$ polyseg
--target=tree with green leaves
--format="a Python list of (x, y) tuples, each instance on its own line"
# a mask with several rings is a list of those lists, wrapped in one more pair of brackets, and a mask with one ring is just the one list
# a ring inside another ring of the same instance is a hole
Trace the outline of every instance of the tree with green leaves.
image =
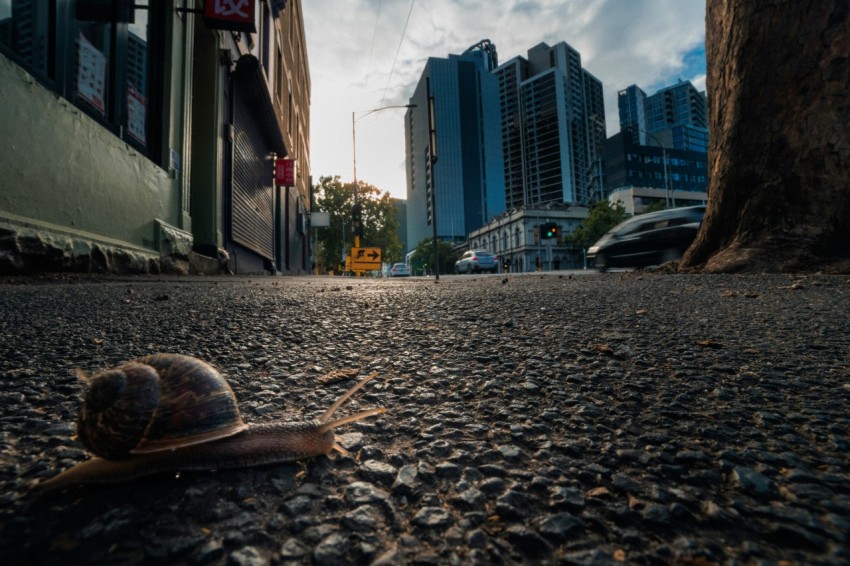
[[(433, 238), (425, 238), (419, 242), (415, 248), (411, 260), (411, 268), (414, 274), (420, 274), (423, 270), (429, 273), (434, 273), (433, 265), (435, 264)], [(453, 251), (451, 243), (443, 240), (438, 240), (438, 252), (440, 264), (440, 274), (454, 273), (454, 265), (459, 256)]]
[[(339, 176), (322, 176), (313, 187), (315, 202), (315, 210), (328, 212), (330, 217), (330, 227), (316, 229), (319, 246), (317, 262), (327, 270), (337, 270), (342, 261), (343, 255), (349, 254), (354, 242), (351, 213), (354, 202), (354, 185), (350, 183), (342, 183)], [(401, 261), (402, 245), (398, 235), (399, 222), (397, 216), (397, 210), (388, 192), (381, 193), (379, 189), (362, 181), (357, 181), (358, 202), (361, 206), (363, 233), (360, 239), (360, 247), (377, 247), (382, 249), (382, 261), (386, 263)]]
[(587, 218), (574, 232), (566, 237), (566, 241), (586, 250), (612, 228), (628, 217), (622, 202), (618, 201), (613, 205), (607, 200), (600, 200), (593, 205)]

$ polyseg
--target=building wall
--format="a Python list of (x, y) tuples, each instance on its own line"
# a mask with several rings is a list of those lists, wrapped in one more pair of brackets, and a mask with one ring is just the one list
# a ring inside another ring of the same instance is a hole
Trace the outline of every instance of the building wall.
[(662, 89), (646, 98), (645, 104), (647, 131), (651, 133), (679, 125), (685, 124), (708, 129), (706, 93), (697, 91), (690, 81), (682, 81), (674, 85)]
[(149, 161), (86, 115), (41, 86), (21, 68), (0, 54), (0, 111), (0, 170), (0, 220), (38, 224), (70, 233), (83, 233), (154, 251), (154, 222), (157, 218), (176, 226), (179, 222), (178, 183), (164, 170)]
[[(153, 144), (154, 152), (146, 156), (127, 137), (126, 128), (122, 138), (95, 118), (97, 114), (56, 93), (65, 84), (77, 84), (73, 75), (57, 86), (55, 78), (35, 72), (44, 65), (28, 67), (30, 55), (21, 58), (19, 52), (0, 52), (0, 158), (0, 233), (2, 253), (0, 271), (55, 270), (95, 271), (110, 270), (141, 272), (186, 268), (191, 240), (182, 164), (186, 161), (184, 129), (186, 56), (192, 57), (170, 16), (164, 29), (165, 91), (162, 104), (160, 138)], [(46, 41), (46, 36), (39, 36), (38, 42)]]
[(646, 145), (646, 129), (647, 131), (645, 106), (646, 100), (646, 93), (636, 85), (631, 85), (628, 87), (618, 92), (618, 105), (620, 130), (631, 130), (631, 134), (634, 139), (634, 143)]
[(407, 191), (407, 247), (412, 250), (423, 238), (431, 237), (429, 180), (430, 170), (428, 147), (428, 126), (426, 81), (421, 78), (409, 102), (417, 107), (408, 109), (405, 114), (405, 140)]
[[(159, 2), (135, 9), (135, 23), (109, 21), (79, 22), (64, 1), (56, 4), (17, 0), (0, 8), (0, 142), (0, 267), (0, 271), (64, 270), (133, 272), (176, 271), (221, 269), (232, 234), (228, 206), (233, 173), (234, 103), (240, 93), (261, 94), (262, 104), (248, 104), (251, 123), (259, 124), (270, 141), (252, 165), (251, 173), (270, 187), (269, 211), (260, 211), (276, 218), (267, 239), (276, 243), (274, 257), (242, 263), (262, 272), (305, 273), (309, 265), (309, 121), (310, 81), (300, 0), (289, 1), (279, 13), (267, 2), (256, 2), (255, 33), (211, 30), (197, 14), (176, 11), (184, 2)], [(75, 72), (100, 58), (106, 59), (106, 104), (101, 108), (85, 94)], [(298, 160), (297, 186), (287, 189), (272, 187), (272, 164), (268, 150)], [(134, 99), (129, 85), (138, 86), (142, 96)], [(42, 25), (30, 26), (33, 17)]]
[(633, 142), (642, 145), (662, 145), (669, 148), (708, 152), (707, 105), (705, 93), (699, 91), (688, 81), (684, 81), (662, 89), (649, 97), (635, 85), (631, 85), (618, 93), (621, 131), (627, 131)]
[(525, 154), (523, 150), (525, 135), (525, 118), (520, 93), (520, 85), (528, 76), (528, 61), (521, 57), (515, 57), (493, 71), (499, 82), (499, 99), (500, 103), (506, 205), (511, 206), (521, 206), (530, 203), (525, 182)]
[(666, 206), (669, 201), (669, 208), (703, 205), (707, 204), (707, 193), (702, 191), (683, 191), (677, 190), (666, 192), (662, 189), (652, 187), (628, 186), (613, 190), (607, 197), (611, 204), (621, 203), (626, 213), (630, 215), (643, 214), (649, 206), (655, 207), (661, 204)]
[(682, 81), (648, 96), (637, 85), (632, 85), (618, 93), (621, 131), (607, 140), (605, 147), (605, 186), (611, 201), (622, 200), (629, 212), (642, 212), (647, 206), (661, 203), (667, 207), (703, 204), (708, 182), (708, 133), (706, 115), (707, 109), (705, 93), (697, 91), (689, 81)]
[(274, 54), (275, 70), (273, 86), (276, 94), (275, 105), (278, 110), (280, 126), (288, 152), (287, 157), (297, 159), (296, 191), (309, 211), (310, 199), (310, 144), (309, 140), (310, 124), (311, 83), (306, 38), (303, 21), (302, 0), (289, 0), (275, 21), (277, 32), (273, 48), (278, 52)]
[[(537, 258), (540, 258), (540, 270), (547, 271), (562, 269), (575, 269), (583, 267), (584, 261), (582, 251), (565, 241), (565, 236), (573, 232), (587, 218), (588, 209), (584, 207), (543, 206), (509, 210), (495, 218), (485, 225), (469, 234), (468, 248), (487, 250), (499, 257), (500, 271), (505, 272), (505, 263), (509, 272), (532, 272), (538, 270)], [(561, 233), (558, 238), (540, 239), (540, 225), (549, 222), (557, 223)]]
[(525, 124), (525, 138), (524, 148), (526, 168), (525, 184), (530, 203), (537, 204), (548, 202), (575, 202), (572, 160), (575, 152), (571, 151), (574, 132), (571, 125), (567, 108), (568, 95), (565, 78), (558, 69), (549, 69), (525, 81), (521, 87)]
[[(634, 144), (630, 132), (620, 132), (607, 140), (605, 151), (605, 185), (608, 193), (632, 187), (650, 187), (658, 189), (663, 193), (666, 189), (668, 195), (676, 194), (680, 196), (664, 200), (677, 201), (692, 200), (686, 196), (692, 196), (694, 200), (701, 200), (706, 191), (708, 179), (708, 167), (707, 154), (702, 152), (674, 149)], [(679, 193), (695, 193), (689, 195)], [(642, 203), (635, 205), (640, 208)], [(644, 204), (650, 204), (648, 199)]]

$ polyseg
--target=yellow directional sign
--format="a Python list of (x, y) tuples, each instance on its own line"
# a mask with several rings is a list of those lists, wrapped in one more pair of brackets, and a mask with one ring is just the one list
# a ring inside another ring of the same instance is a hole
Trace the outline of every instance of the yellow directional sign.
[(381, 249), (373, 247), (361, 248), (356, 247), (351, 249), (351, 270), (356, 271), (362, 271), (377, 270), (381, 269)]

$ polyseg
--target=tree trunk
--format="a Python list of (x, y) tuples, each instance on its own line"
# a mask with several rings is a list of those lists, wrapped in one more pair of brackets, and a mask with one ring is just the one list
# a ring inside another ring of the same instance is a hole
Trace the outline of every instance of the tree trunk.
[(682, 268), (713, 272), (776, 271), (827, 271), (850, 272), (850, 68), (850, 3), (846, 0), (708, 0), (706, 22), (707, 82), (710, 130), (708, 208), (699, 236), (680, 262)]

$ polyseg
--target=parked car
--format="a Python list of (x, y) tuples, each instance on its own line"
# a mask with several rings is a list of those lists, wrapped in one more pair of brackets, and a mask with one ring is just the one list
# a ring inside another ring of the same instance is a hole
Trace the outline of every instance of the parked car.
[(496, 273), (498, 270), (498, 262), (496, 256), (484, 250), (470, 250), (465, 252), (455, 264), (455, 273), (476, 273), (485, 272)]
[(389, 272), (389, 277), (406, 277), (411, 275), (410, 268), (404, 263), (394, 263)]
[(664, 210), (635, 216), (619, 224), (607, 233), (588, 249), (587, 258), (598, 270), (603, 271), (610, 267), (641, 267), (660, 264), (680, 258), (694, 240), (705, 212), (705, 206), (695, 206)]

